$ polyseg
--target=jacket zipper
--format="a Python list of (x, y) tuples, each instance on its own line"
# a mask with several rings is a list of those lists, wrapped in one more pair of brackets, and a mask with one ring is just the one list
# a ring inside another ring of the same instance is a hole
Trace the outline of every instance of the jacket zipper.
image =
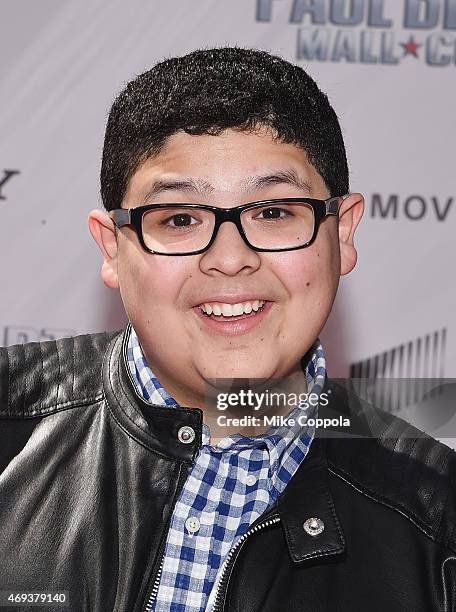
[(242, 535), (233, 548), (229, 552), (225, 561), (225, 565), (217, 585), (216, 588), (213, 609), (212, 607), (212, 612), (222, 612), (224, 604), (229, 581), (235, 561), (243, 545), (248, 537), (266, 527), (276, 524), (280, 521), (280, 515), (274, 515), (266, 520), (250, 528), (246, 533)]
[(158, 589), (162, 571), (164, 563), (164, 557), (165, 557), (164, 553), (166, 538), (160, 552), (162, 555), (160, 565), (152, 588), (144, 609), (144, 612), (151, 612), (153, 604), (156, 598), (158, 593)]

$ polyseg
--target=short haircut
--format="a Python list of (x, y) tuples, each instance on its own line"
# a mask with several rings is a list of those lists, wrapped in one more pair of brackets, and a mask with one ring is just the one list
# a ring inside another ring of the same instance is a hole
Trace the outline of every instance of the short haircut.
[(194, 51), (184, 56), (164, 60), (129, 82), (113, 103), (107, 122), (101, 170), (101, 195), (104, 206), (108, 211), (120, 207), (130, 179), (141, 163), (159, 152), (169, 137), (180, 130), (193, 135), (210, 134), (216, 135), (228, 128), (238, 129), (246, 132), (258, 130), (262, 125), (270, 128), (273, 135), (282, 142), (295, 144), (305, 151), (310, 162), (322, 177), (331, 196), (343, 195), (349, 192), (348, 169), (345, 148), (338, 119), (327, 97), (312, 79), (302, 68), (261, 50), (228, 47)]

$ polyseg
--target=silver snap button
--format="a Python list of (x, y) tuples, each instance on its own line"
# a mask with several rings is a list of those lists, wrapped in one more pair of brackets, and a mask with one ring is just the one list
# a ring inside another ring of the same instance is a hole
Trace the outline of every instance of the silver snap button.
[(187, 528), (188, 532), (193, 534), (194, 533), (198, 531), (200, 527), (200, 522), (198, 518), (194, 517), (188, 517), (185, 522), (185, 527)]
[(245, 484), (248, 486), (252, 486), (257, 483), (257, 478), (252, 474), (248, 474), (245, 480)]
[(303, 523), (303, 527), (307, 534), (312, 536), (316, 536), (323, 532), (325, 527), (324, 522), (319, 518), (313, 517), (308, 519)]
[(178, 438), (180, 442), (187, 444), (192, 442), (195, 438), (195, 432), (193, 428), (189, 426), (184, 426), (178, 429)]

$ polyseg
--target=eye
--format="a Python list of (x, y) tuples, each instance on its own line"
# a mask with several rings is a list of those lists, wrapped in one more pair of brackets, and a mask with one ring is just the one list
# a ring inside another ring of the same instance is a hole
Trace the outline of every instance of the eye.
[(257, 218), (266, 220), (279, 219), (284, 218), (288, 216), (293, 216), (290, 211), (284, 208), (276, 207), (268, 207), (261, 210), (258, 214)]
[[(179, 213), (171, 216), (167, 218), (162, 221), (162, 225), (167, 225), (173, 227), (185, 227), (199, 222), (188, 213)], [(193, 218), (194, 223), (190, 223)]]

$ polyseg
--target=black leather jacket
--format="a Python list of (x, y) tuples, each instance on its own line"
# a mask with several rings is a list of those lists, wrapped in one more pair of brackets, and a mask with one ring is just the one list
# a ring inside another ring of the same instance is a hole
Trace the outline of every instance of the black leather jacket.
[[(0, 349), (0, 590), (19, 592), (68, 591), (70, 612), (138, 612), (146, 609), (158, 572), (172, 508), (201, 443), (202, 410), (147, 405), (138, 397), (126, 366), (126, 333), (92, 335)], [(417, 612), (456, 610), (455, 452), (388, 414), (366, 407), (341, 388), (332, 389), (341, 412), (350, 410), (353, 418), (377, 432), (379, 438), (315, 438), (308, 455), (276, 503), (258, 519), (233, 553), (219, 588), (215, 609), (233, 612), (405, 611)], [(197, 431), (194, 443), (180, 443), (177, 431), (185, 424)], [(310, 517), (321, 519), (324, 529), (319, 535), (311, 535), (302, 525)]]

